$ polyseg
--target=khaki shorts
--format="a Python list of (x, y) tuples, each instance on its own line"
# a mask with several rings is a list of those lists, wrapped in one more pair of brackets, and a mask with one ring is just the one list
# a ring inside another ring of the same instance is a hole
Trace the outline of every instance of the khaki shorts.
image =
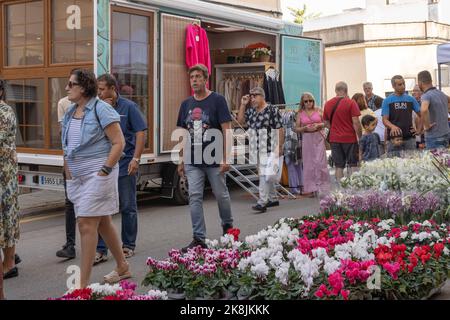
[(75, 177), (71, 180), (66, 180), (67, 186), (67, 195), (69, 200), (73, 203), (76, 217), (95, 217), (111, 215), (115, 214), (119, 212), (119, 205), (118, 182), (119, 169), (117, 165), (108, 176), (99, 176), (97, 172), (78, 177)]

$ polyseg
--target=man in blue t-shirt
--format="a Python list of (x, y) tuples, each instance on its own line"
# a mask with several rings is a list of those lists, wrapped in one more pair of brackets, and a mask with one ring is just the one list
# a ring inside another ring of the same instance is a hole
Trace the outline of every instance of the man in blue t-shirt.
[(194, 92), (194, 96), (190, 96), (181, 104), (177, 122), (177, 126), (187, 130), (188, 137), (182, 149), (178, 166), (178, 174), (182, 177), (186, 176), (189, 188), (189, 202), (193, 232), (193, 241), (181, 250), (184, 252), (198, 246), (205, 248), (206, 229), (203, 211), (203, 197), (205, 177), (208, 179), (218, 204), (224, 234), (233, 227), (230, 196), (225, 181), (225, 174), (229, 169), (229, 165), (226, 160), (225, 135), (226, 131), (231, 129), (231, 115), (224, 97), (207, 89), (206, 85), (208, 81), (208, 70), (206, 66), (199, 64), (190, 68), (188, 73), (191, 87)]
[[(126, 258), (133, 256), (136, 245), (136, 241), (138, 228), (137, 205), (136, 185), (141, 155), (144, 151), (147, 126), (146, 122), (137, 104), (130, 100), (121, 97), (117, 91), (118, 89), (116, 78), (109, 74), (104, 74), (97, 79), (98, 85), (98, 97), (113, 106), (120, 116), (120, 124), (125, 140), (124, 154), (119, 163), (119, 182), (118, 180), (120, 210), (122, 217), (122, 230), (121, 234), (123, 251)], [(103, 262), (107, 260), (107, 247), (103, 240), (100, 236), (94, 265)]]
[(382, 106), (382, 111), (383, 123), (387, 129), (386, 141), (388, 141), (387, 146), (387, 153), (392, 152), (393, 146), (390, 140), (392, 136), (402, 135), (403, 139), (403, 145), (399, 148), (403, 151), (416, 149), (415, 136), (415, 131), (413, 125), (413, 112), (415, 112), (420, 119), (420, 106), (414, 98), (405, 93), (405, 81), (403, 77), (398, 74), (391, 79), (392, 86), (395, 92), (384, 100)]

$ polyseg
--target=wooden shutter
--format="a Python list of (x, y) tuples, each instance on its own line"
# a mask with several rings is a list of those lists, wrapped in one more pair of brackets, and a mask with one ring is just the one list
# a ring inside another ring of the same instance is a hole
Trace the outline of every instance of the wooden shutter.
[(161, 152), (169, 152), (178, 142), (171, 142), (171, 134), (176, 128), (176, 124), (181, 103), (190, 95), (190, 88), (185, 59), (185, 41), (186, 27), (190, 24), (195, 22), (200, 23), (199, 20), (184, 17), (162, 14), (162, 56), (161, 78), (162, 82), (161, 95), (161, 107), (160, 111), (161, 117), (161, 126), (160, 130), (161, 138), (160, 142), (161, 146)]

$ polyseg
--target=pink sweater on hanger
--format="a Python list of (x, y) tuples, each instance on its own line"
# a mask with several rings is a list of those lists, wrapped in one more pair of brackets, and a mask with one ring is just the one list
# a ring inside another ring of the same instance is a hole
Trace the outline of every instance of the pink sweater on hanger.
[(188, 68), (200, 63), (205, 65), (208, 69), (210, 75), (211, 73), (211, 69), (210, 54), (209, 43), (206, 31), (198, 25), (189, 24), (186, 29), (186, 64)]

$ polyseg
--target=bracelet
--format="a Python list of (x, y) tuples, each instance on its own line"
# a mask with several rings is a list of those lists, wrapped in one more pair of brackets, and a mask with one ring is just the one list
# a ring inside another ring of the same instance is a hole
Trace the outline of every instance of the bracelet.
[(107, 175), (108, 175), (112, 172), (112, 168), (105, 165), (101, 168), (101, 171)]

